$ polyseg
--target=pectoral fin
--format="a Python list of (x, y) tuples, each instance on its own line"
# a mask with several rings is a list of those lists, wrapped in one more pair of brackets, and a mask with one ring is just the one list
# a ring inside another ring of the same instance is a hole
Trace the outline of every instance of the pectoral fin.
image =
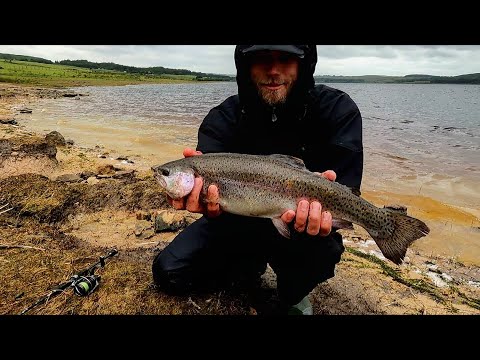
[(273, 225), (274, 225), (280, 234), (286, 238), (290, 239), (290, 231), (287, 223), (286, 223), (282, 220), (279, 218), (272, 218)]

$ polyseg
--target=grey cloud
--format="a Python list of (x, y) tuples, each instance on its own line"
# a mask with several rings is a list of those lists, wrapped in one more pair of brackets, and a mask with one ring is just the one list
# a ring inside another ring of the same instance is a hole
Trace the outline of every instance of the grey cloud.
[(343, 59), (359, 57), (394, 58), (398, 56), (397, 51), (393, 47), (380, 45), (376, 46), (345, 45), (336, 46), (330, 45), (321, 45), (317, 47), (318, 56), (323, 58), (334, 59)]

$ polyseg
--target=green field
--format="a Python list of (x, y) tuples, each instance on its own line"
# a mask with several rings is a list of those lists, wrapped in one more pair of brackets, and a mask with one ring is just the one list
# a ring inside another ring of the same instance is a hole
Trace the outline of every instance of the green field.
[(365, 83), (406, 84), (480, 84), (480, 73), (474, 73), (472, 74), (466, 74), (455, 76), (437, 76), (416, 74), (401, 76), (364, 75), (360, 76), (332, 76), (328, 75), (316, 76), (314, 78), (317, 83)]
[(46, 64), (42, 63), (13, 60), (0, 59), (0, 82), (51, 87), (80, 86), (121, 85), (147, 83), (174, 83), (195, 81), (195, 76), (191, 75), (150, 75), (126, 73), (117, 71), (98, 69), (88, 69), (57, 64)]

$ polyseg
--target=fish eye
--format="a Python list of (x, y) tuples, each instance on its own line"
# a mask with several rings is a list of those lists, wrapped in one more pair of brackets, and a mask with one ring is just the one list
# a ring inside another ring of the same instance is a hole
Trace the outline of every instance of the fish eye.
[(167, 169), (163, 168), (162, 170), (161, 168), (161, 174), (164, 176), (169, 176), (170, 171)]

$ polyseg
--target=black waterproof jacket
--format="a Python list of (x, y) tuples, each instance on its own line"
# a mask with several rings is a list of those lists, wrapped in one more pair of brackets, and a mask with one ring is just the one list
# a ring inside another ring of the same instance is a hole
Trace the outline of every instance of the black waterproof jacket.
[(352, 188), (355, 193), (360, 194), (363, 166), (362, 123), (361, 114), (355, 102), (344, 92), (325, 85), (315, 85), (313, 77), (317, 60), (316, 45), (294, 45), (304, 51), (304, 56), (300, 59), (298, 79), (286, 103), (276, 108), (264, 104), (260, 99), (249, 76), (249, 55), (241, 52), (250, 45), (237, 45), (235, 52), (235, 60), (237, 71), (238, 94), (228, 98), (209, 112), (199, 128), (197, 149), (204, 153), (219, 152), (232, 152), (252, 154), (272, 154), (276, 153), (290, 155), (303, 159), (309, 170), (319, 172), (334, 170), (337, 175), (336, 181)]

